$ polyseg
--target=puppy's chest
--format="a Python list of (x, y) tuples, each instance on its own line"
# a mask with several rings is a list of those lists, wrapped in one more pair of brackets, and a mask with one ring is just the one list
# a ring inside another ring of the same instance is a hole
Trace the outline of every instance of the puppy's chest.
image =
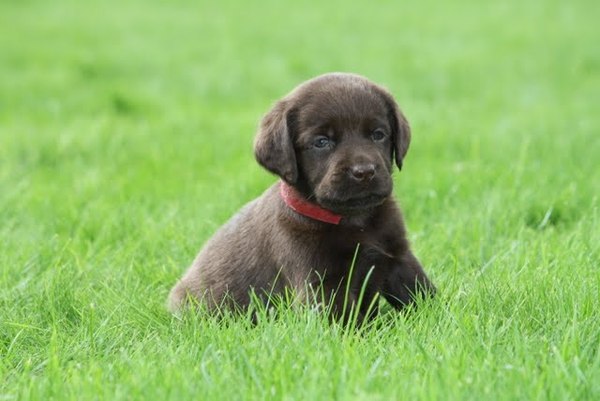
[(329, 278), (334, 279), (344, 277), (348, 277), (351, 271), (355, 275), (363, 276), (369, 274), (377, 276), (386, 275), (394, 262), (394, 250), (387, 245), (372, 239), (361, 238), (360, 236), (350, 235), (346, 237), (341, 236), (332, 238), (322, 239), (315, 243), (315, 252), (305, 260), (311, 263), (306, 267), (323, 278)]

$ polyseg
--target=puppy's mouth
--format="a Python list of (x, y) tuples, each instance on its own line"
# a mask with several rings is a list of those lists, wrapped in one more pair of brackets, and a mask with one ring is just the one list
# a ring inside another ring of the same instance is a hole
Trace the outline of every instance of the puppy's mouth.
[(329, 197), (317, 198), (318, 203), (325, 208), (338, 213), (344, 214), (361, 212), (370, 210), (379, 206), (386, 200), (389, 194), (381, 194), (375, 193), (373, 194), (369, 194), (344, 198)]

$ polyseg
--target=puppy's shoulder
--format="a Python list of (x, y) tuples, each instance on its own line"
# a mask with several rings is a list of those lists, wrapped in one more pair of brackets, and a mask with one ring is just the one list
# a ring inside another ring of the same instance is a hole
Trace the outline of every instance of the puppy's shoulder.
[(372, 219), (367, 235), (366, 243), (371, 242), (386, 250), (386, 252), (395, 253), (400, 250), (404, 250), (408, 248), (407, 234), (404, 221), (401, 210), (394, 199), (390, 198), (377, 210)]

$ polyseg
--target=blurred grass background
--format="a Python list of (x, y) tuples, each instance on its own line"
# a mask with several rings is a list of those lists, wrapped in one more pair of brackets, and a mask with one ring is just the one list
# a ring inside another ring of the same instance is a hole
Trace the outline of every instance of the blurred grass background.
[[(191, 397), (222, 398), (391, 399), (406, 395), (419, 399), (595, 399), (600, 390), (598, 298), (600, 294), (598, 209), (600, 142), (600, 6), (594, 1), (417, 2), (137, 1), (5, 1), (0, 2), (0, 394), (2, 399), (165, 398)], [(387, 87), (396, 97), (413, 127), (413, 141), (402, 173), (395, 174), (396, 194), (403, 207), (415, 250), (441, 291), (440, 300), (412, 319), (399, 315), (396, 324), (352, 341), (333, 329), (292, 319), (252, 329), (234, 321), (227, 329), (199, 318), (182, 326), (163, 311), (166, 294), (209, 235), (242, 205), (262, 192), (275, 179), (255, 165), (251, 143), (258, 121), (274, 101), (304, 80), (328, 71), (355, 71)]]

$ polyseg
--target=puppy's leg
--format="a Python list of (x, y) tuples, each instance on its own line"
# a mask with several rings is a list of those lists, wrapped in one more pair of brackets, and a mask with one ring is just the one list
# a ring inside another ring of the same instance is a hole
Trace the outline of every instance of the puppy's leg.
[(329, 301), (331, 317), (335, 320), (347, 324), (353, 322), (360, 326), (375, 319), (379, 313), (379, 302), (378, 293), (371, 289), (362, 290), (350, 289), (347, 294), (342, 290), (332, 293)]
[(410, 303), (418, 296), (433, 296), (436, 291), (435, 287), (426, 275), (421, 265), (409, 249), (399, 260), (397, 264), (385, 282), (383, 288), (383, 295), (394, 308), (401, 309)]

